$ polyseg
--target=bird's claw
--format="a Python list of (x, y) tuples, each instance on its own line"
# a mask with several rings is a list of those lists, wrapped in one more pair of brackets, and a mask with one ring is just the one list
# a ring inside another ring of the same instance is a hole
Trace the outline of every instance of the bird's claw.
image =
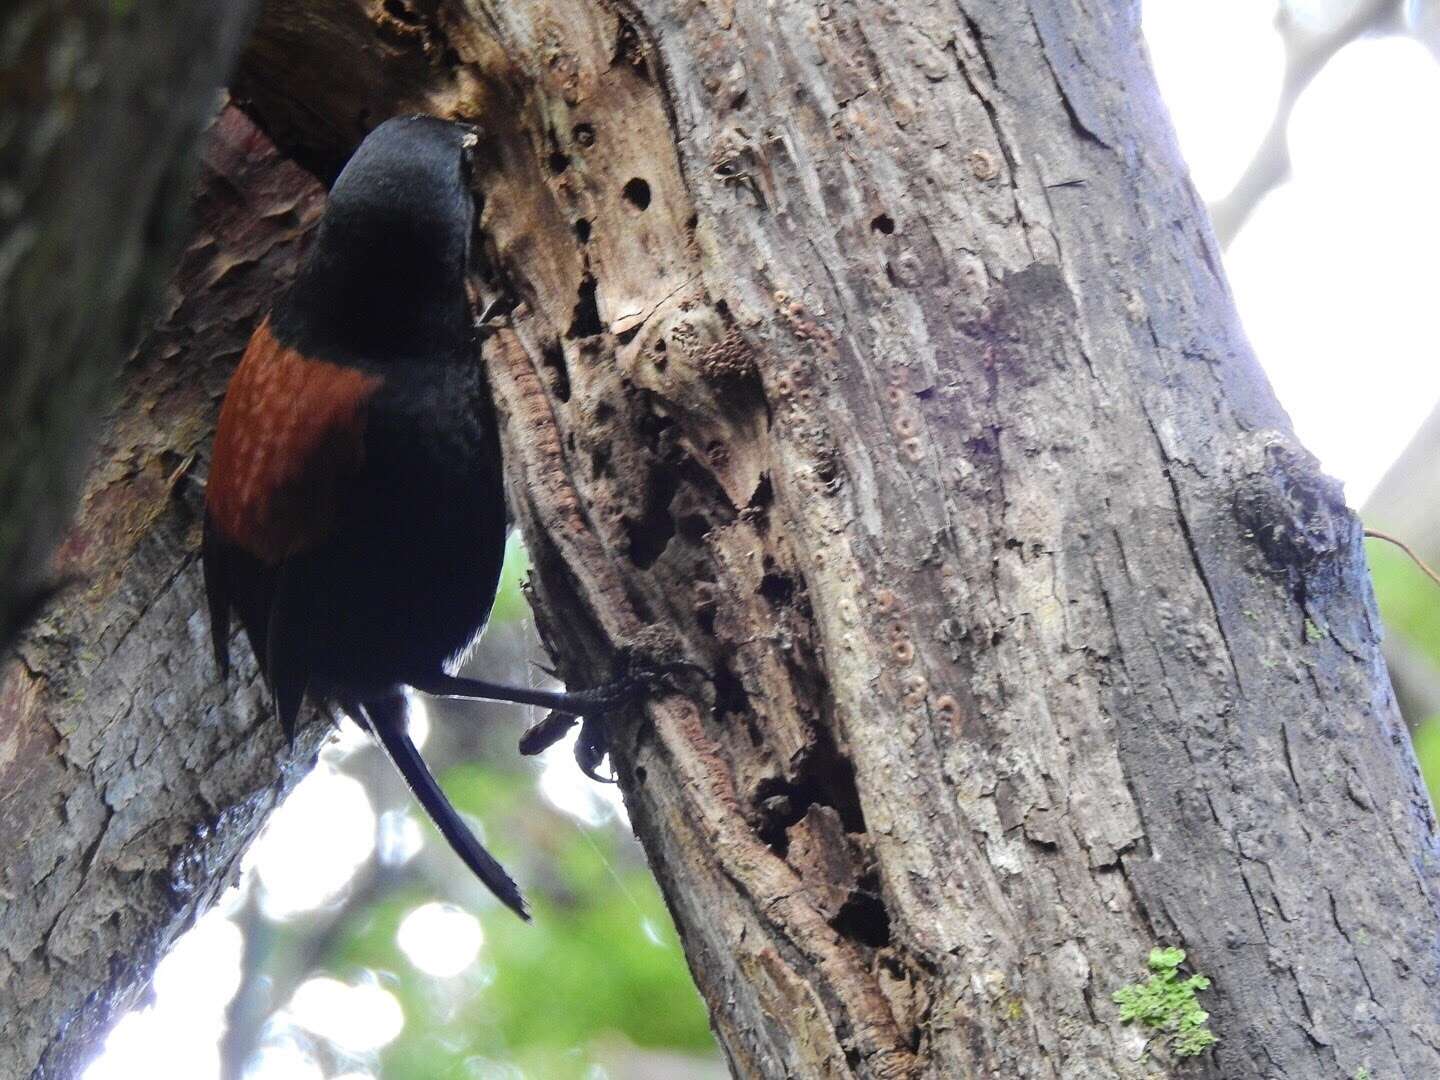
[(609, 685), (618, 696), (617, 704), (626, 704), (661, 686), (674, 688), (673, 677), (687, 673), (706, 677), (706, 671), (698, 665), (685, 661), (652, 662), (641, 660), (632, 660), (625, 674)]
[[(575, 742), (574, 751), (577, 764), (584, 775), (592, 780), (603, 783), (615, 783), (614, 777), (604, 777), (596, 771), (608, 752), (608, 734), (603, 712), (598, 711), (587, 713), (581, 721), (581, 730)], [(531, 756), (541, 753), (559, 741), (577, 723), (577, 715), (554, 710), (525, 731), (520, 739), (519, 748), (522, 755)]]
[(685, 672), (704, 672), (699, 666), (685, 662), (671, 662), (656, 664), (640, 661), (632, 661), (625, 673), (619, 677), (598, 687), (573, 692), (568, 695), (579, 709), (579, 715), (586, 718), (599, 718), (616, 709), (634, 703), (670, 677)]
[(618, 782), (613, 776), (607, 777), (598, 773), (598, 767), (608, 754), (609, 744), (607, 726), (602, 718), (594, 715), (585, 718), (574, 747), (575, 758), (580, 771), (588, 778), (596, 782), (613, 784)]
[[(625, 675), (600, 686), (567, 694), (582, 719), (581, 731), (574, 746), (577, 764), (584, 775), (597, 782), (614, 783), (614, 778), (598, 774), (598, 767), (608, 754), (609, 742), (606, 717), (616, 709), (634, 703), (655, 687), (673, 676), (685, 673), (705, 675), (704, 669), (689, 662), (653, 663), (631, 660)], [(554, 711), (527, 730), (520, 739), (520, 752), (528, 756), (541, 753), (560, 740), (576, 722), (574, 714)]]
[(584, 713), (581, 730), (575, 745), (575, 757), (581, 772), (590, 779), (602, 783), (617, 783), (616, 778), (599, 775), (597, 768), (609, 753), (607, 714), (617, 708), (634, 702), (671, 677), (684, 673), (705, 673), (698, 665), (686, 662), (653, 663), (632, 660), (625, 674), (620, 678), (586, 693), (594, 699), (595, 709)]
[(519, 742), (519, 752), (525, 756), (533, 756), (542, 753), (561, 739), (578, 720), (574, 715), (556, 710), (550, 712), (542, 719), (529, 727), (522, 735)]

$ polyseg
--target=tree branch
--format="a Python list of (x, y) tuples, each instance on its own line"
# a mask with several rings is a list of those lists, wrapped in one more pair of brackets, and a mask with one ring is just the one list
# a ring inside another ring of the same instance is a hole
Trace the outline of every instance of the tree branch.
[(1222, 248), (1228, 247), (1265, 195), (1285, 181), (1290, 173), (1287, 129), (1296, 101), (1337, 51), (1365, 34), (1390, 31), (1401, 26), (1401, 0), (1357, 0), (1351, 12), (1334, 27), (1319, 33), (1307, 29), (1282, 2), (1278, 7), (1276, 25), (1285, 47), (1286, 63), (1280, 95), (1271, 124), (1252, 160), (1231, 191), (1210, 206), (1211, 219)]
[[(1362, 511), (1365, 520), (1411, 542), (1420, 559), (1433, 563), (1440, 558), (1440, 429), (1440, 406), (1428, 417), (1370, 495)], [(1394, 632), (1388, 635), (1384, 644), (1387, 666), (1406, 719), (1412, 726), (1440, 713), (1440, 670), (1435, 660)]]

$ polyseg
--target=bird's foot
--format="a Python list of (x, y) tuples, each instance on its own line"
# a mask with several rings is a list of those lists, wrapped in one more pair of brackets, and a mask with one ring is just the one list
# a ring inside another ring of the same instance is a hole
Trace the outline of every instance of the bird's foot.
[(574, 752), (577, 765), (582, 773), (591, 780), (602, 783), (617, 783), (615, 776), (602, 776), (598, 771), (599, 766), (609, 753), (609, 726), (603, 716), (590, 715), (582, 720), (581, 729), (575, 744)]
[[(597, 770), (609, 751), (609, 725), (606, 719), (610, 713), (638, 701), (659, 686), (668, 685), (673, 677), (682, 673), (705, 674), (700, 666), (686, 662), (651, 663), (632, 659), (623, 675), (598, 687), (566, 693), (567, 707), (573, 706), (578, 714), (581, 730), (575, 745), (576, 761), (583, 774), (598, 782), (613, 783), (615, 779), (600, 775)], [(527, 756), (541, 753), (560, 740), (578, 720), (576, 715), (553, 711), (522, 734), (519, 751)]]

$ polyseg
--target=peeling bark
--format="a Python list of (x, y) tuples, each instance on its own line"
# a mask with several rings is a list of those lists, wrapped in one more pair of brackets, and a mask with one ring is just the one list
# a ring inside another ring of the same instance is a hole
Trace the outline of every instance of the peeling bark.
[[(616, 725), (616, 769), (735, 1074), (746, 1077), (1135, 1077), (1172, 1072), (1216, 1077), (1431, 1076), (1440, 1071), (1434, 822), (1388, 685), (1355, 518), (1292, 435), (1240, 332), (1211, 235), (1164, 120), (1131, 7), (1090, 13), (1072, 5), (971, 0), (962, 9), (883, 0), (838, 3), (355, 0), (316, 5), (274, 0), (236, 78), (236, 95), (288, 153), (325, 175), (383, 115), (418, 108), (483, 123), (491, 153), (478, 172), (490, 292), (522, 301), (483, 349), (504, 424), (513, 508), (534, 554), (541, 624), (574, 685), (599, 680), (620, 648), (685, 654), (713, 674)], [(1144, 1034), (1119, 1024), (1110, 994), (1136, 978), (1153, 944), (1182, 944), (1215, 985), (1205, 996), (1220, 1046), (1186, 1066), (1146, 1052)], [(192, 574), (181, 600), (200, 610)]]

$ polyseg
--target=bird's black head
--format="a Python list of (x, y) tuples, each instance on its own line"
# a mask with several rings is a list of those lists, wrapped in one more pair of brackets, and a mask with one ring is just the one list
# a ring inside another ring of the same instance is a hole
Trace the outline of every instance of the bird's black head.
[(466, 349), (471, 335), (465, 284), (475, 208), (469, 184), (468, 155), (477, 138), (470, 127), (432, 117), (414, 116), (388, 120), (369, 134), (336, 179), (315, 243), (287, 296), (278, 304), (273, 325), (278, 338), (312, 356), (373, 363), (402, 359), (443, 359)]

